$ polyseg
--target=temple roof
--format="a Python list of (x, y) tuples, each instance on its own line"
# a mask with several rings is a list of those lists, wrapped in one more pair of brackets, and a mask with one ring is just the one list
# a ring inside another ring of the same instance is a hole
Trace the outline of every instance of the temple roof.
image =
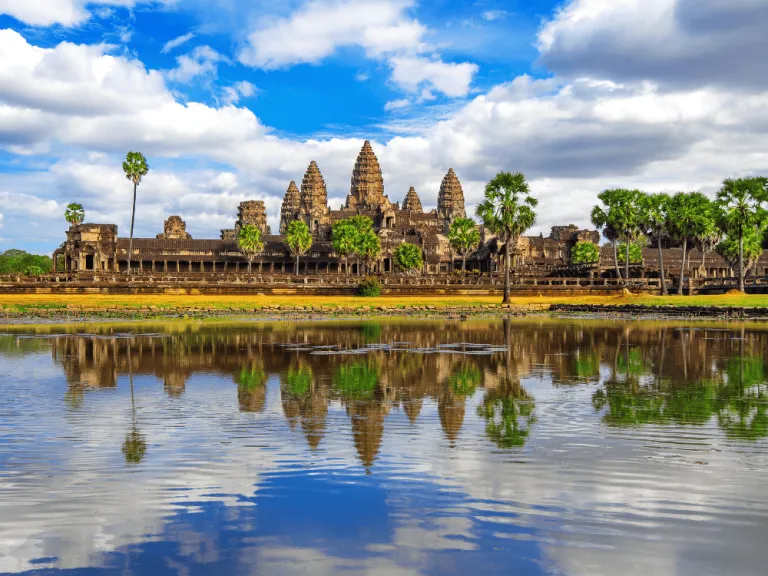
[(410, 187), (403, 204), (403, 209), (412, 211), (417, 212), (423, 212), (423, 207), (417, 192), (416, 192), (414, 187)]
[(450, 214), (453, 217), (466, 217), (464, 196), (462, 186), (453, 168), (450, 168), (448, 172), (442, 181), (438, 197), (438, 212), (442, 215)]
[(327, 189), (322, 175), (316, 162), (312, 159), (302, 180), (301, 191), (301, 199), (302, 209), (310, 211), (319, 208), (325, 208), (327, 205)]
[(359, 205), (381, 205), (385, 202), (383, 178), (381, 169), (377, 158), (373, 151), (370, 142), (366, 140), (357, 158), (351, 181), (350, 194), (347, 198), (347, 207), (353, 208)]

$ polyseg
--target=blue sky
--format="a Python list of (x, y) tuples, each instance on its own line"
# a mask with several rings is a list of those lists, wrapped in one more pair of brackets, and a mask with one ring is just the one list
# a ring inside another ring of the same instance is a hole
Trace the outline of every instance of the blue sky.
[(484, 183), (500, 169), (524, 171), (541, 203), (535, 234), (559, 223), (588, 224), (589, 208), (600, 190), (618, 185), (670, 191), (696, 189), (712, 194), (725, 176), (768, 172), (768, 158), (760, 151), (768, 124), (764, 26), (768, 24), (768, 6), (763, 0), (480, 0), (473, 2), (401, 0), (158, 0), (0, 0), (0, 249), (18, 247), (48, 253), (64, 239), (63, 208), (69, 200), (84, 203), (89, 221), (117, 223), (124, 233), (129, 219), (130, 192), (120, 173), (120, 160), (129, 149), (146, 153), (152, 170), (140, 189), (136, 233), (154, 236), (171, 213), (183, 216), (193, 237), (217, 237), (219, 229), (231, 226), (240, 200), (264, 199), (272, 225), (276, 227), (281, 199), (291, 179), (299, 182), (310, 160), (316, 159), (328, 185), (332, 205), (343, 203), (355, 157), (364, 139), (370, 138), (382, 164), (387, 195), (396, 202), (414, 185), (428, 209), (434, 206), (441, 177), (453, 166), (462, 181), (470, 211), (480, 199)]

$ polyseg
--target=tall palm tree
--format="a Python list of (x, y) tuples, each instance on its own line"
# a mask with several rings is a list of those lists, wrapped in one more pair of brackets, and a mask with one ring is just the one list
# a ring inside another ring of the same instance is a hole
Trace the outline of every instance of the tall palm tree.
[(131, 339), (128, 339), (127, 357), (131, 398), (132, 418), (132, 425), (131, 432), (128, 433), (122, 446), (122, 452), (127, 463), (134, 464), (140, 463), (145, 454), (147, 446), (143, 436), (138, 429), (136, 419), (136, 408), (134, 396), (133, 376), (132, 373)]
[(761, 205), (768, 195), (768, 179), (757, 177), (740, 179), (726, 179), (717, 195), (718, 222), (722, 231), (737, 237), (739, 245), (738, 273), (739, 281), (739, 289), (742, 293), (745, 289), (744, 278), (744, 238), (748, 228), (756, 229), (765, 219), (765, 211)]
[(591, 222), (596, 228), (601, 229), (604, 237), (611, 243), (613, 254), (615, 273), (618, 280), (622, 277), (619, 265), (616, 241), (618, 240), (618, 235), (615, 229), (609, 219), (609, 215), (608, 211), (599, 206), (594, 206), (591, 215)]
[(625, 279), (629, 279), (630, 249), (630, 244), (637, 240), (641, 232), (641, 214), (640, 203), (643, 193), (637, 190), (613, 189), (601, 193), (597, 196), (605, 206), (604, 209), (598, 206), (594, 208), (592, 214), (593, 222), (603, 222), (603, 227), (610, 225), (615, 232), (617, 238), (623, 240), (625, 244)]
[(82, 205), (78, 203), (68, 203), (65, 213), (65, 218), (68, 223), (72, 226), (76, 226), (82, 223), (85, 217), (85, 213)]
[(299, 275), (299, 258), (308, 252), (313, 243), (311, 234), (307, 225), (302, 220), (293, 220), (289, 225), (286, 231), (286, 235), (285, 242), (291, 254), (295, 256), (296, 260), (295, 274)]
[(502, 303), (510, 303), (510, 244), (521, 234), (535, 224), (536, 215), (533, 209), (538, 205), (538, 200), (532, 196), (524, 174), (501, 171), (485, 186), (485, 199), (477, 206), (476, 213), (483, 224), (504, 243), (505, 263), (504, 288), (504, 295)]
[(247, 225), (239, 228), (237, 239), (239, 249), (244, 253), (248, 261), (248, 273), (251, 273), (253, 259), (257, 254), (263, 250), (264, 246), (261, 236), (261, 231), (257, 226), (251, 225)]
[(647, 194), (642, 197), (640, 201), (641, 213), (641, 221), (644, 233), (648, 236), (656, 238), (659, 258), (659, 265), (661, 289), (663, 295), (668, 295), (665, 276), (662, 243), (662, 239), (666, 232), (667, 216), (667, 207), (670, 199), (669, 194), (659, 193), (657, 194)]
[(674, 195), (669, 202), (667, 211), (668, 219), (667, 227), (672, 235), (682, 243), (682, 253), (681, 268), (677, 291), (677, 295), (682, 295), (683, 291), (688, 244), (693, 239), (701, 237), (710, 229), (714, 212), (713, 204), (706, 196), (699, 192), (685, 193), (681, 192)]
[(475, 222), (470, 218), (456, 218), (451, 224), (449, 229), (448, 236), (449, 241), (452, 247), (462, 258), (462, 272), (466, 273), (466, 256), (478, 247), (480, 240), (480, 235)]
[(122, 166), (127, 179), (133, 183), (133, 198), (131, 222), (128, 256), (127, 262), (128, 266), (128, 273), (131, 273), (132, 243), (133, 238), (135, 214), (136, 203), (137, 187), (141, 182), (142, 178), (148, 173), (149, 167), (144, 156), (139, 152), (129, 152)]

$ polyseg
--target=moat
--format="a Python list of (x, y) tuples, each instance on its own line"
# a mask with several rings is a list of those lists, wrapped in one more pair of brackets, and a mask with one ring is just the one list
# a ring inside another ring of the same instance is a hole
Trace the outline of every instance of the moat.
[(511, 319), (214, 323), (100, 324), (75, 334), (64, 326), (21, 328), (0, 337), (0, 573), (187, 574), (565, 574), (569, 575), (764, 574), (768, 553), (768, 328), (761, 324), (583, 321), (539, 317)]

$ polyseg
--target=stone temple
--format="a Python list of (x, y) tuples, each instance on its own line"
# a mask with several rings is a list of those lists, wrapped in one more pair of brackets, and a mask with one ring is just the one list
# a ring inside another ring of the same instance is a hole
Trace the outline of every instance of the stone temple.
[[(353, 168), (349, 190), (342, 208), (333, 211), (328, 204), (328, 190), (320, 168), (315, 161), (311, 161), (298, 187), (294, 180), (289, 183), (281, 205), (279, 234), (273, 234), (268, 224), (265, 203), (257, 199), (239, 204), (237, 219), (232, 228), (221, 230), (220, 239), (193, 239), (186, 230), (186, 225), (180, 216), (171, 216), (165, 221), (164, 230), (154, 238), (133, 238), (131, 269), (141, 273), (179, 273), (198, 272), (245, 273), (248, 261), (237, 246), (237, 232), (245, 225), (255, 225), (261, 230), (265, 248), (254, 258), (252, 272), (257, 273), (293, 273), (295, 264), (287, 249), (283, 235), (290, 221), (300, 220), (306, 223), (314, 238), (310, 252), (300, 260), (300, 273), (338, 274), (357, 271), (358, 263), (351, 259), (346, 263), (334, 253), (330, 239), (333, 223), (357, 215), (367, 216), (372, 220), (382, 246), (382, 256), (374, 271), (378, 273), (394, 273), (393, 252), (403, 241), (420, 246), (424, 254), (424, 274), (447, 274), (461, 267), (461, 257), (452, 251), (447, 235), (451, 223), (457, 218), (466, 216), (464, 192), (458, 176), (451, 167), (445, 175), (438, 191), (436, 209), (425, 211), (417, 191), (412, 186), (404, 195), (402, 204), (390, 200), (387, 194), (380, 164), (369, 141), (365, 141)], [(81, 224), (68, 229), (66, 241), (54, 253), (54, 262), (61, 256), (65, 272), (127, 271), (129, 238), (118, 237), (116, 226), (111, 224)], [(549, 238), (521, 236), (512, 251), (515, 266), (531, 274), (546, 275), (556, 268), (567, 265), (571, 247), (580, 240), (600, 241), (596, 231), (579, 230), (574, 226), (555, 227)], [(482, 244), (467, 260), (467, 269), (486, 272), (499, 270), (503, 262), (501, 244), (481, 229)]]

